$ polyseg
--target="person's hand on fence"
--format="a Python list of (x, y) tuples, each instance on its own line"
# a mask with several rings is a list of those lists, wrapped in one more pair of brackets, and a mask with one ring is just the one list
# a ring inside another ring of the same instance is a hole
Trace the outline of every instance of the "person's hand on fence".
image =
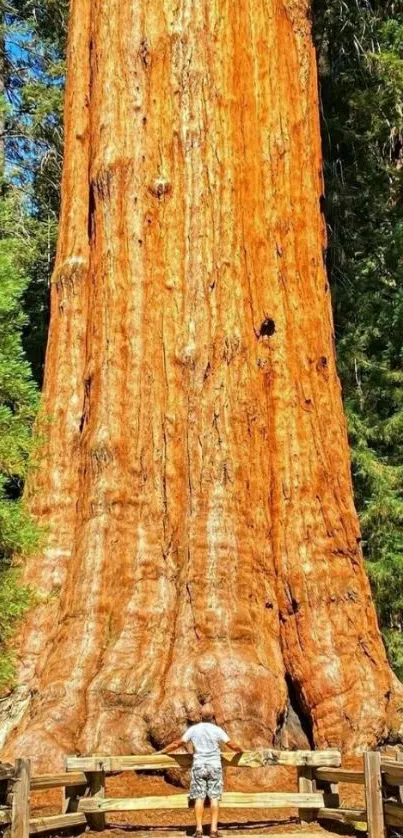
[(229, 740), (226, 744), (229, 748), (237, 753), (241, 753), (240, 754), (244, 752), (244, 750), (238, 743), (233, 740)]
[(179, 748), (180, 746), (184, 744), (182, 740), (183, 739), (177, 739), (170, 743), (163, 749), (158, 753), (165, 754), (169, 754), (173, 752)]

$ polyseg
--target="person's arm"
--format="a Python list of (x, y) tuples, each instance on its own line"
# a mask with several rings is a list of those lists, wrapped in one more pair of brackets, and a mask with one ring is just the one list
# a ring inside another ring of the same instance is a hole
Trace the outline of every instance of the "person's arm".
[(242, 753), (243, 749), (235, 740), (231, 740), (229, 736), (225, 730), (219, 727), (218, 731), (218, 735), (220, 744), (223, 748), (227, 747), (234, 751), (238, 753)]
[(178, 749), (181, 745), (185, 744), (184, 740), (182, 738), (175, 740), (166, 746), (160, 753), (164, 754), (168, 754)]
[(238, 743), (233, 740), (229, 740), (226, 742), (226, 746), (232, 750), (238, 753), (243, 753), (243, 749)]

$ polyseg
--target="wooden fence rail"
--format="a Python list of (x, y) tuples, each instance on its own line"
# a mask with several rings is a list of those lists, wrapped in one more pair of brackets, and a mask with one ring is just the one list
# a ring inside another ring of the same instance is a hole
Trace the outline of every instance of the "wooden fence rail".
[[(233, 809), (244, 808), (244, 809), (293, 808), (320, 809), (324, 804), (323, 795), (319, 793), (258, 793), (224, 792), (221, 801), (221, 808)], [(78, 811), (86, 813), (148, 810), (183, 809), (189, 809), (189, 799), (187, 794), (176, 794), (165, 796), (150, 796), (139, 798), (108, 798), (84, 797), (79, 801)]]
[(365, 783), (364, 774), (364, 770), (355, 769), (333, 768), (319, 768), (315, 770), (315, 776), (317, 781), (322, 781), (334, 784), (342, 783), (364, 785)]
[(63, 772), (56, 774), (48, 774), (33, 776), (30, 783), (31, 790), (43, 790), (55, 788), (64, 788), (74, 786), (86, 785), (87, 781), (86, 773), (82, 772)]
[[(181, 753), (168, 755), (159, 753), (139, 756), (118, 756), (66, 757), (66, 771), (96, 772), (102, 770), (106, 773), (118, 773), (127, 771), (168, 769), (175, 767), (190, 768), (192, 761), (192, 756), (188, 753)], [(247, 751), (240, 754), (232, 752), (226, 752), (222, 754), (223, 765), (238, 768), (258, 768), (275, 765), (292, 766), (332, 766), (336, 767), (341, 765), (341, 754), (338, 750), (320, 751), (281, 751), (270, 749), (263, 749), (256, 751)]]
[[(7, 832), (7, 838), (27, 838), (31, 835), (89, 827), (94, 830), (105, 829), (106, 817), (108, 812), (174, 809), (188, 809), (189, 801), (186, 794), (132, 798), (113, 798), (106, 796), (106, 777), (126, 771), (151, 771), (175, 767), (188, 768), (191, 763), (191, 754), (150, 755), (118, 756), (65, 757), (65, 772), (30, 776), (30, 765), (28, 760), (17, 760), (15, 766), (0, 766), (0, 831)], [(236, 792), (227, 792), (223, 794), (222, 807), (230, 809), (283, 809), (289, 807), (296, 809), (302, 822), (332, 820), (347, 824), (366, 823), (369, 838), (385, 838), (389, 827), (403, 830), (403, 757), (394, 760), (377, 752), (364, 753), (362, 770), (343, 768), (339, 751), (281, 751), (266, 749), (239, 754), (223, 754), (224, 765), (239, 768), (254, 768), (279, 765), (296, 766), (298, 773), (298, 791), (279, 793), (262, 792), (251, 794)], [(63, 805), (61, 814), (44, 817), (30, 818), (30, 791), (40, 791), (54, 788), (63, 788)], [(365, 787), (366, 807), (361, 809), (348, 809), (340, 805), (339, 783), (357, 784)]]

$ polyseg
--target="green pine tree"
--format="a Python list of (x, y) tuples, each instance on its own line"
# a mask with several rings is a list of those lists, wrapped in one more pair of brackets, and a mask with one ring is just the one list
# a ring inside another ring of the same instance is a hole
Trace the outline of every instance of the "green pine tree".
[(25, 252), (25, 270), (30, 280), (25, 293), (25, 309), (29, 317), (24, 328), (24, 345), (36, 379), (40, 385), (42, 380), (49, 315), (49, 286), (54, 257), (59, 206), (63, 140), (62, 119), (65, 44), (68, 0), (41, 0), (40, 4), (27, 0), (9, 0), (3, 22), (5, 50), (4, 67), (4, 85), (6, 105), (5, 136), (5, 154), (12, 182), (19, 186), (25, 196), (25, 225), (29, 233), (30, 245)]
[(333, 296), (339, 365), (349, 426), (356, 498), (362, 525), (365, 553), (382, 629), (392, 663), (398, 675), (403, 678), (403, 350), (402, 342), (403, 304), (403, 8), (402, 2), (370, 2), (366, 0), (316, 0), (314, 16), (320, 70), (326, 186), (326, 214), (329, 232), (328, 260)]
[(26, 551), (34, 549), (38, 541), (37, 527), (26, 510), (21, 496), (31, 447), (31, 429), (37, 406), (37, 389), (22, 347), (22, 330), (26, 322), (22, 307), (22, 298), (28, 281), (23, 270), (23, 252), (25, 245), (20, 201), (12, 194), (0, 199), (0, 436), (0, 688), (9, 683), (13, 673), (13, 661), (5, 646), (15, 623), (29, 603), (31, 594), (19, 581), (18, 561)]
[(31, 433), (38, 400), (37, 387), (32, 378), (31, 368), (37, 381), (41, 381), (47, 335), (49, 286), (54, 252), (59, 201), (62, 153), (62, 102), (64, 67), (63, 61), (68, 0), (41, 0), (40, 4), (27, 0), (10, 0), (5, 4), (0, 1), (0, 689), (9, 687), (13, 674), (13, 660), (7, 644), (16, 622), (29, 604), (34, 593), (21, 585), (19, 567), (26, 552), (36, 548), (39, 538), (38, 529), (25, 507), (22, 495), (28, 461), (31, 454)]

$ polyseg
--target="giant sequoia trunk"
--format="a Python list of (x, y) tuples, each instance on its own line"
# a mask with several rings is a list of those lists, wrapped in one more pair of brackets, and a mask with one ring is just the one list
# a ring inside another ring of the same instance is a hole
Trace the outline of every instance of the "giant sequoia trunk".
[(352, 499), (347, 438), (334, 356), (331, 306), (324, 265), (325, 229), (321, 209), (322, 176), (315, 57), (310, 34), (308, 0), (72, 0), (69, 44), (63, 200), (43, 403), (43, 457), (31, 480), (31, 504), (47, 531), (47, 549), (27, 563), (26, 578), (39, 592), (40, 601), (23, 625), (19, 640), (19, 686), (5, 703), (10, 716), (4, 727), (8, 752), (57, 757), (67, 751), (139, 752), (163, 744), (197, 716), (201, 701), (211, 698), (217, 719), (246, 745), (296, 744), (361, 746), (386, 736), (393, 687), (361, 558), (359, 529)]

